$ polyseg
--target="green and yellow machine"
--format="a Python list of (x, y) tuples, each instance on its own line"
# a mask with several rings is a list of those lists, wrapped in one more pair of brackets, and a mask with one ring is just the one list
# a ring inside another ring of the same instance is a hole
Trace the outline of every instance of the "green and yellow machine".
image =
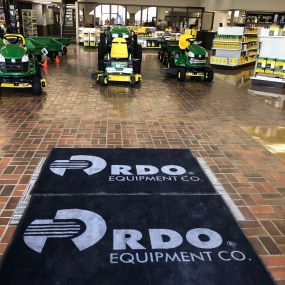
[(96, 77), (98, 83), (102, 86), (106, 86), (110, 81), (123, 82), (129, 82), (132, 88), (141, 81), (141, 74), (140, 76), (141, 69), (142, 49), (141, 45), (137, 43), (137, 35), (131, 31), (128, 27), (122, 26), (114, 26), (102, 33), (100, 37), (100, 42), (98, 46), (98, 69), (104, 72), (97, 74), (93, 74), (91, 78), (95, 79)]
[(31, 88), (33, 95), (40, 95), (42, 91), (42, 87), (46, 85), (45, 79), (42, 78), (41, 73), (41, 68), (33, 51), (27, 48), (25, 39), (22, 35), (18, 34), (6, 34), (3, 39), (3, 41), (0, 50), (0, 89), (5, 88)]
[(179, 47), (172, 50), (170, 55), (168, 55), (167, 66), (167, 72), (170, 74), (176, 74), (178, 81), (184, 82), (187, 77), (198, 77), (202, 78), (205, 82), (212, 82), (214, 76), (214, 72), (208, 63), (208, 55), (207, 51), (196, 42), (191, 35), (185, 34), (180, 36), (179, 41)]

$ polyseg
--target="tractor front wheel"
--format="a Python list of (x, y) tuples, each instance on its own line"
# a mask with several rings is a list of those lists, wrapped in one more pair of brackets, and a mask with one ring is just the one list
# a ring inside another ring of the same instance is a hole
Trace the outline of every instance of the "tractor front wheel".
[(167, 68), (171, 69), (169, 68), (175, 68), (175, 64), (174, 59), (173, 57), (170, 57), (169, 61), (168, 59)]
[(136, 80), (134, 75), (133, 74), (130, 78), (130, 84), (131, 88), (135, 88), (136, 84)]
[(204, 73), (204, 81), (207, 82), (212, 82), (214, 77), (214, 71), (211, 69), (210, 69)]
[(103, 87), (107, 86), (108, 82), (108, 77), (103, 75), (104, 76), (100, 76), (99, 79), (99, 84), (102, 88)]
[(180, 82), (185, 82), (186, 78), (186, 70), (182, 68), (181, 67), (178, 71), (177, 76), (177, 80)]
[(35, 75), (32, 80), (32, 95), (37, 96), (41, 95), (42, 93), (42, 89), (41, 78), (37, 75)]

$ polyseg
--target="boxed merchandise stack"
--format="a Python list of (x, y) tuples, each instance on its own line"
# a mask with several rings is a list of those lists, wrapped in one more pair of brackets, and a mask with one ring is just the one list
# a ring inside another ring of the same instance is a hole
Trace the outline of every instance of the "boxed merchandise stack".
[(285, 78), (285, 59), (283, 60), (277, 59), (275, 65), (274, 74)]
[(276, 59), (270, 58), (268, 58), (266, 63), (265, 74), (273, 74), (274, 72), (275, 67)]
[(84, 29), (85, 28), (81, 27), (80, 26), (78, 34), (79, 38), (79, 43), (82, 44), (84, 43)]
[(90, 28), (84, 28), (83, 33), (84, 34), (83, 37), (84, 46), (89, 46), (90, 44)]
[(265, 58), (259, 57), (261, 58), (258, 58), (256, 67), (255, 71), (257, 74), (270, 75), (276, 75), (272, 77), (285, 77), (285, 60), (279, 59), (269, 58)]
[(282, 36), (283, 30), (276, 26), (273, 26), (268, 29), (261, 29), (261, 35), (259, 36), (261, 44), (261, 47), (255, 70), (255, 75), (251, 79), (255, 82), (277, 87), (277, 85), (285, 87), (285, 48), (284, 50), (285, 42), (285, 36)]
[(95, 47), (96, 45), (96, 29), (94, 28), (90, 28), (90, 35), (89, 33), (90, 37), (89, 43), (90, 45), (88, 46), (92, 47)]

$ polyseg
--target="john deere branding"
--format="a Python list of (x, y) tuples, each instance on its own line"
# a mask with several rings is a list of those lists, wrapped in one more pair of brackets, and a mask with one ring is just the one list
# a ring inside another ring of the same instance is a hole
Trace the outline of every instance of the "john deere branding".
[(143, 193), (167, 193), (175, 191), (194, 193), (213, 193), (215, 192), (201, 168), (196, 160), (188, 150), (172, 150), (122, 149), (53, 149), (45, 164), (40, 177), (33, 192), (38, 194), (42, 193), (65, 194), (68, 188), (69, 193), (124, 193), (132, 193), (136, 192)]

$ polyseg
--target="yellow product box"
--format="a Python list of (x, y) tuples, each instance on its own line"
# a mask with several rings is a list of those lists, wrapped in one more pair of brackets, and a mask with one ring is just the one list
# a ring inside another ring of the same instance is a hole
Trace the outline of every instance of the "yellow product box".
[(258, 73), (265, 73), (265, 69), (260, 68), (256, 68), (255, 72), (256, 71)]
[(258, 69), (262, 69), (264, 70), (266, 68), (267, 58), (263, 58), (259, 57), (257, 60), (257, 67)]
[(229, 64), (232, 65), (237, 65), (238, 63), (238, 58), (229, 58)]
[(285, 60), (281, 60), (277, 59), (275, 65), (274, 74), (282, 76), (285, 76)]
[(275, 67), (276, 59), (268, 58), (267, 61), (265, 71), (266, 74), (273, 74), (274, 72)]
[(269, 32), (269, 36), (279, 36), (281, 34), (281, 30), (278, 25), (274, 25), (270, 26)]

